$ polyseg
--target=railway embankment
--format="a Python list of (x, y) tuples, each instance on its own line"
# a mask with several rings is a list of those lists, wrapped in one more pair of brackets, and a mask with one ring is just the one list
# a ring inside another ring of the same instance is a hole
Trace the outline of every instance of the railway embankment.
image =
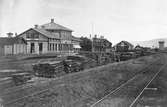
[[(40, 90), (41, 92), (36, 91), (29, 93), (28, 97), (19, 98), (19, 96), (17, 93), (18, 99), (13, 99), (16, 101), (9, 100), (3, 102), (11, 102), (4, 106), (11, 107), (63, 107), (88, 107), (99, 99), (103, 97), (110, 92), (115, 89), (140, 72), (151, 64), (159, 59), (158, 55), (152, 55), (154, 56), (149, 56), (143, 57), (136, 59), (131, 60), (117, 63), (114, 63), (86, 70), (85, 71), (67, 75), (54, 80), (47, 82), (45, 86), (46, 91), (42, 91)], [(40, 89), (44, 85), (40, 84), (35, 84), (36, 90)], [(28, 90), (26, 90), (22, 92), (18, 92), (22, 95), (24, 95), (24, 92), (28, 93)], [(14, 98), (13, 96), (15, 96), (11, 94), (11, 97)]]

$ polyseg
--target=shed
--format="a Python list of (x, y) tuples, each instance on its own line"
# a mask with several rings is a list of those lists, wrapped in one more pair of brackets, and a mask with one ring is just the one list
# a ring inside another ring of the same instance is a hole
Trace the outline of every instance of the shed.
[(26, 52), (26, 44), (27, 44), (25, 40), (23, 38), (15, 37), (1, 37), (0, 40), (0, 53), (1, 57), (3, 55), (8, 55), (21, 54), (25, 54)]

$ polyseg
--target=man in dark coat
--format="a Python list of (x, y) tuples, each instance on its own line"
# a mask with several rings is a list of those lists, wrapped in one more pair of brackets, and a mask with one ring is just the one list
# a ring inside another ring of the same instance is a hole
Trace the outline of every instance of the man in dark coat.
[(71, 72), (69, 70), (70, 66), (67, 64), (65, 60), (61, 61), (63, 62), (64, 70), (67, 74), (68, 73)]

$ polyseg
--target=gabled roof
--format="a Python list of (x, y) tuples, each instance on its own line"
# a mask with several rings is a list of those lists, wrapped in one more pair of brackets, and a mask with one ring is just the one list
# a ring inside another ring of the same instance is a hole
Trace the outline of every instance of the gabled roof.
[(94, 41), (99, 40), (99, 41), (112, 44), (110, 41), (104, 38), (93, 38)]
[(54, 34), (49, 32), (44, 29), (40, 28), (31, 28), (27, 30), (17, 36), (18, 37), (26, 32), (30, 30), (33, 30), (39, 33), (48, 38), (54, 38), (59, 39), (59, 35)]
[(130, 43), (126, 41), (122, 41), (113, 46), (114, 47), (118, 45), (123, 42), (128, 45), (132, 47), (134, 46)]
[(54, 23), (54, 21), (55, 20), (51, 19), (51, 22), (46, 24), (40, 25), (42, 26), (37, 26), (37, 24), (35, 28), (31, 28), (18, 35), (18, 37), (26, 32), (30, 30), (33, 30), (43, 35), (48, 38), (53, 38), (60, 39), (59, 35), (60, 34), (51, 32), (48, 30), (60, 30), (72, 32), (72, 30), (61, 25)]
[(133, 47), (134, 46), (130, 43), (126, 41), (120, 41), (123, 42)]
[(0, 46), (8, 45), (19, 44), (27, 44), (25, 40), (23, 38), (15, 37), (1, 37), (0, 40)]
[(48, 23), (44, 24), (39, 27), (43, 27), (44, 29), (51, 30), (61, 30), (68, 31), (72, 32), (72, 30), (68, 28), (61, 25), (55, 23), (53, 19), (52, 18), (50, 23)]
[(54, 34), (49, 32), (44, 29), (40, 28), (31, 28), (34, 30), (45, 36), (49, 38), (54, 38), (59, 39), (59, 35)]
[(109, 40), (105, 39), (103, 40), (106, 42), (112, 44)]
[(81, 41), (81, 39), (72, 35), (72, 40), (75, 41)]

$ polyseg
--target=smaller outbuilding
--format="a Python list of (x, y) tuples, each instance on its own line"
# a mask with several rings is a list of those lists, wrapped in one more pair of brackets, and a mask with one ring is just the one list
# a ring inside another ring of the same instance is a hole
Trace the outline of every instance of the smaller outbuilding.
[(126, 41), (122, 41), (118, 43), (114, 46), (115, 51), (118, 52), (126, 52), (132, 50), (134, 46), (130, 43)]
[(144, 47), (143, 47), (139, 45), (137, 45), (137, 47), (136, 45), (134, 49), (137, 50), (144, 50)]
[(27, 45), (26, 41), (22, 38), (16, 37), (1, 37), (0, 40), (0, 54), (1, 56), (6, 55), (11, 55), (22, 54), (26, 54), (26, 45)]
[(164, 50), (165, 44), (164, 46), (165, 42), (163, 41), (159, 41), (159, 48), (160, 50)]

